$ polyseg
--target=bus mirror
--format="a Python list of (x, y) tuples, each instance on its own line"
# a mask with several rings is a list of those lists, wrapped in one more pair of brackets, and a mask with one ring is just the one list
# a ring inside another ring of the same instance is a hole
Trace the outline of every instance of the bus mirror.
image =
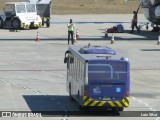
[(67, 63), (68, 61), (68, 57), (65, 57), (64, 59), (64, 63)]

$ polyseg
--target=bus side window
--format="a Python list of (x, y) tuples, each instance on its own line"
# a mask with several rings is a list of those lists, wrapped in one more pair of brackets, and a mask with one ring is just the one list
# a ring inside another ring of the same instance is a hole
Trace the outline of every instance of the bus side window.
[(69, 64), (70, 68), (69, 66), (70, 72), (70, 74), (73, 78), (73, 71), (74, 67), (73, 69), (73, 64), (71, 64), (71, 58), (73, 57), (70, 53), (70, 58), (69, 56), (70, 60), (69, 58)]
[(70, 63), (73, 64), (74, 62), (74, 57), (72, 55), (70, 58)]
[(77, 59), (78, 58), (74, 57), (74, 79), (77, 80)]
[(77, 75), (77, 82), (79, 79), (79, 60), (77, 58), (77, 64), (76, 62), (77, 66), (76, 68), (78, 69), (76, 69)]
[(84, 64), (85, 63), (81, 62), (81, 80), (85, 80), (83, 79), (84, 75), (84, 71), (85, 73), (84, 68)]

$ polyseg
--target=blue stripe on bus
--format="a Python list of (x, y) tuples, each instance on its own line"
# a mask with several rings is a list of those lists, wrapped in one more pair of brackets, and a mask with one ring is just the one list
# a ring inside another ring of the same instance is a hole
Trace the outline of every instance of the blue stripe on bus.
[(128, 72), (122, 71), (117, 71), (119, 72), (115, 71), (114, 72), (104, 71), (88, 71), (88, 73), (116, 73), (121, 74), (126, 73)]
[(88, 64), (88, 66), (112, 66), (109, 64)]

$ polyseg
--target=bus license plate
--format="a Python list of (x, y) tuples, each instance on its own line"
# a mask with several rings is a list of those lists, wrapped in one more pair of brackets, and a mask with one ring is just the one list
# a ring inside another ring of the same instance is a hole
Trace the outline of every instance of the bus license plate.
[(103, 100), (108, 101), (112, 100), (111, 99), (110, 97), (103, 97)]

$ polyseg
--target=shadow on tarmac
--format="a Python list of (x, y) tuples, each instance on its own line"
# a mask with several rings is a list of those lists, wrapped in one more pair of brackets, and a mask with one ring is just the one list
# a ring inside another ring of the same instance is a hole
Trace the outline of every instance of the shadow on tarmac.
[[(150, 40), (154, 40), (152, 41), (158, 40), (158, 37), (154, 36), (155, 37), (150, 36), (150, 37), (143, 38), (129, 37), (125, 38), (119, 37), (114, 34), (116, 36), (113, 38), (117, 41), (141, 41), (145, 40), (143, 41)], [(103, 36), (97, 36), (99, 37), (95, 36), (92, 36), (88, 37), (82, 37), (76, 41), (99, 41), (97, 40), (104, 41), (109, 41), (111, 40), (111, 36), (110, 36), (106, 38)], [(35, 41), (35, 38), (0, 38), (0, 41)], [(67, 41), (67, 38), (60, 38), (54, 37), (56, 38), (42, 38), (39, 40), (44, 41), (55, 41), (53, 40), (58, 41)]]
[[(91, 41), (95, 40), (96, 42), (96, 40), (109, 41), (111, 40), (112, 34), (114, 35), (114, 39), (117, 41), (122, 41), (120, 40), (127, 41), (131, 41), (148, 40), (158, 40), (159, 32), (153, 32), (145, 30), (141, 30), (141, 31), (139, 34), (135, 29), (133, 33), (130, 33), (131, 30), (123, 30), (125, 31), (121, 33), (108, 33), (108, 37), (105, 37), (105, 29), (97, 29), (101, 31), (102, 35), (103, 36), (79, 36), (81, 37), (77, 40), (80, 41), (86, 41), (84, 40), (90, 41), (91, 39)], [(29, 37), (25, 38), (27, 37), (18, 38), (19, 37), (15, 38), (0, 38), (0, 40), (17, 41), (35, 41), (35, 38)], [(67, 37), (63, 37), (65, 36), (61, 37), (41, 37), (41, 40), (44, 41), (51, 41), (55, 40), (62, 41), (67, 41)]]
[(148, 51), (146, 52), (151, 51), (156, 51), (154, 52), (158, 51), (159, 53), (160, 49), (141, 49), (141, 51)]
[(66, 96), (50, 95), (24, 95), (23, 97), (25, 100), (28, 106), (33, 113), (41, 113), (43, 117), (47, 117), (62, 116), (120, 116), (120, 113), (118, 111), (106, 110), (105, 111), (103, 110), (96, 109), (90, 110), (88, 109), (81, 111), (78, 109), (78, 105), (75, 101), (71, 101), (69, 97), (70, 96)]
[[(113, 34), (114, 35), (116, 40), (129, 40), (127, 41), (136, 40), (158, 40), (159, 32), (153, 32), (145, 30), (141, 30), (139, 34), (136, 29), (135, 31), (134, 29), (134, 31), (135, 32), (131, 33), (130, 34), (131, 30), (123, 30), (125, 31), (121, 33), (108, 33), (109, 37), (107, 38), (111, 39), (110, 35), (111, 36)], [(99, 29), (99, 30), (104, 32), (102, 32), (105, 36), (105, 29)], [(119, 36), (120, 34), (124, 36)]]

